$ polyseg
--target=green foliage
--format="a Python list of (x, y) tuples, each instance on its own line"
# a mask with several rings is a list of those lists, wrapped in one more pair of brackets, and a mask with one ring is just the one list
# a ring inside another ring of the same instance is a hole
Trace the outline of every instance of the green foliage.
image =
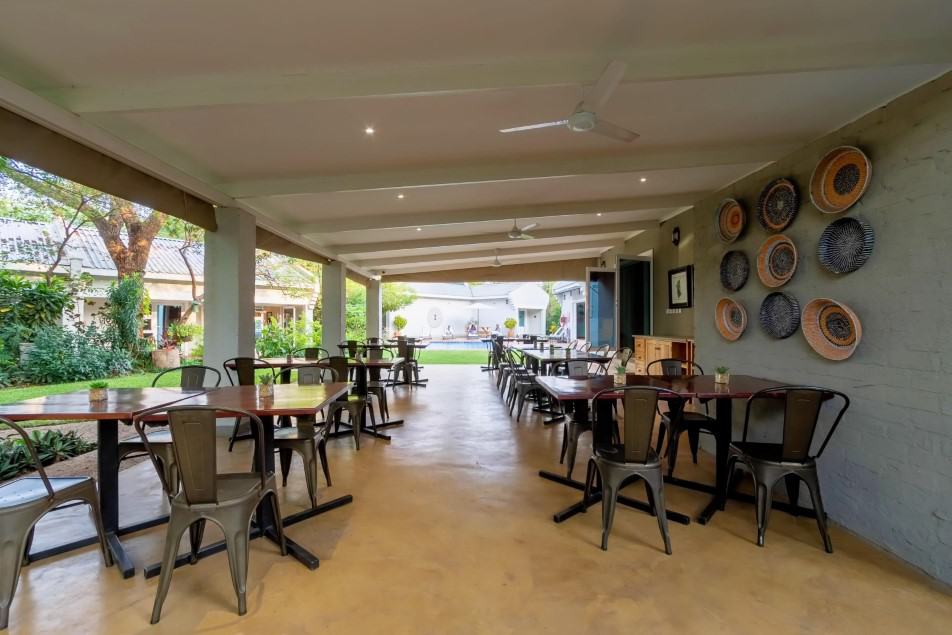
[(87, 380), (127, 373), (132, 369), (132, 359), (127, 351), (115, 345), (116, 335), (101, 330), (95, 325), (85, 326), (79, 325), (72, 331), (57, 325), (38, 329), (34, 337), (34, 346), (20, 370), (20, 378), (29, 383), (43, 384)]
[(561, 317), (562, 309), (561, 304), (553, 293), (552, 289), (554, 285), (552, 282), (546, 282), (543, 286), (549, 296), (549, 300), (546, 312), (546, 326), (547, 332), (551, 334), (556, 332), (561, 324)]
[(317, 329), (313, 329), (309, 332), (305, 320), (301, 318), (291, 324), (282, 327), (275, 319), (270, 320), (268, 324), (264, 326), (256, 342), (256, 348), (260, 357), (277, 357), (287, 355), (298, 349), (319, 344), (320, 333)]
[(719, 366), (715, 368), (715, 372), (718, 374), (727, 374), (729, 371), (729, 367), (723, 366)]
[(274, 375), (270, 373), (261, 374), (258, 378), (260, 384), (265, 385), (271, 385), (274, 381)]
[(347, 279), (346, 284), (345, 327), (345, 335), (347, 339), (363, 340), (366, 334), (366, 288), (358, 283)]
[(381, 304), (382, 312), (385, 314), (397, 311), (411, 304), (416, 300), (417, 296), (416, 292), (406, 283), (399, 283), (383, 283), (381, 286), (381, 293), (382, 297)]
[[(41, 464), (47, 465), (88, 452), (95, 448), (95, 444), (87, 442), (74, 431), (64, 432), (57, 430), (33, 431), (30, 438)], [(34, 468), (35, 466), (23, 441), (19, 438), (11, 438), (0, 441), (0, 482), (17, 476), (21, 472)]]
[(31, 281), (5, 270), (0, 272), (0, 340), (10, 356), (17, 358), (20, 342), (29, 341), (37, 329), (47, 326), (59, 324), (65, 309), (72, 303), (75, 291), (60, 278), (53, 278), (49, 280)]
[(190, 341), (195, 337), (202, 333), (202, 329), (199, 325), (191, 323), (173, 322), (166, 327), (166, 340), (176, 346), (180, 346), (183, 342)]
[(28, 453), (24, 445), (18, 440), (12, 439), (0, 440), (0, 481), (8, 480), (31, 466), (31, 461)]
[(510, 318), (506, 318), (503, 324), (507, 329), (511, 330), (516, 327), (518, 323), (516, 319), (512, 317), (508, 317)]
[(89, 384), (90, 389), (108, 389), (108, 382), (104, 381), (94, 381)]
[(407, 323), (406, 318), (401, 315), (396, 315), (393, 320), (393, 325), (397, 331), (402, 331), (406, 327)]
[(107, 301), (102, 313), (110, 326), (115, 345), (134, 355), (138, 354), (142, 347), (140, 337), (142, 321), (141, 314), (145, 295), (143, 282), (139, 275), (131, 275), (112, 283), (107, 293)]

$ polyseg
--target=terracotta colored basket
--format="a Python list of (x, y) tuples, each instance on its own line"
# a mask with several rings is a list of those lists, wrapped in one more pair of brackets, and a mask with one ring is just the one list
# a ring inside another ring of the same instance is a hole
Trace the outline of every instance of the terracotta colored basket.
[(869, 184), (871, 176), (871, 163), (866, 155), (858, 148), (851, 146), (842, 146), (833, 149), (824, 156), (817, 165), (811, 178), (810, 191), (811, 200), (816, 208), (824, 213), (831, 214), (841, 213), (856, 203), (864, 194)]
[(786, 236), (781, 234), (770, 237), (762, 244), (758, 252), (757, 263), (758, 276), (764, 285), (771, 288), (779, 287), (785, 284), (793, 277), (798, 265), (798, 255), (794, 243)]
[(830, 299), (819, 298), (810, 301), (803, 310), (801, 321), (802, 331), (808, 343), (818, 354), (827, 359), (838, 361), (848, 359), (854, 352), (862, 337), (862, 327), (859, 318), (848, 306)]
[(715, 313), (715, 324), (720, 334), (729, 341), (735, 341), (743, 334), (746, 329), (747, 323), (747, 314), (743, 305), (730, 298), (725, 297), (719, 300), (716, 306)]
[(747, 219), (747, 215), (746, 211), (740, 203), (734, 199), (725, 199), (720, 205), (715, 216), (715, 233), (720, 240), (725, 243), (732, 243), (742, 234), (746, 226)]

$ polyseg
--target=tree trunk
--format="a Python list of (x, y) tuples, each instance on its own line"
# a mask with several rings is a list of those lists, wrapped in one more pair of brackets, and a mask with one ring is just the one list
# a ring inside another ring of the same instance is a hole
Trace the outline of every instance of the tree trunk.
[[(115, 197), (110, 197), (110, 209), (108, 213), (93, 218), (92, 220), (105, 245), (107, 250), (117, 269), (118, 278), (122, 279), (137, 274), (144, 274), (153, 240), (164, 224), (166, 217), (162, 212), (152, 211), (144, 220), (139, 216), (131, 203)], [(122, 240), (122, 230), (125, 228), (127, 243)]]

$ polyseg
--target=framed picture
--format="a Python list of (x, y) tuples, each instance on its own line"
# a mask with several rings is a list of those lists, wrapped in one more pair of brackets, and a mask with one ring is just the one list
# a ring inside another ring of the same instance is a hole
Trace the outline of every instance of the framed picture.
[(693, 305), (693, 264), (688, 266), (672, 269), (668, 271), (668, 288), (669, 308), (676, 309), (691, 308)]

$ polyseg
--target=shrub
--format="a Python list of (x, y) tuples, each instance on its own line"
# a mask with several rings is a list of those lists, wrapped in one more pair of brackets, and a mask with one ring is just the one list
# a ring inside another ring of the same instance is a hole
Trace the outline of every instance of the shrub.
[(4, 270), (0, 272), (0, 339), (9, 356), (17, 358), (20, 342), (30, 341), (36, 329), (60, 323), (64, 310), (71, 305), (75, 291), (61, 278), (31, 282), (22, 277)]
[(137, 355), (143, 348), (140, 336), (142, 319), (141, 318), (145, 297), (145, 293), (141, 277), (133, 275), (112, 283), (107, 293), (107, 301), (102, 313), (115, 344), (133, 355)]
[(277, 357), (289, 354), (298, 349), (319, 344), (319, 340), (316, 327), (309, 331), (303, 318), (299, 318), (296, 322), (283, 326), (279, 325), (276, 320), (272, 319), (263, 328), (256, 341), (256, 348), (260, 357)]
[(20, 372), (22, 379), (29, 383), (43, 384), (90, 380), (129, 372), (132, 368), (132, 360), (128, 352), (116, 346), (114, 336), (100, 330), (95, 325), (77, 326), (75, 330), (68, 330), (60, 326), (50, 326), (39, 329), (34, 338), (34, 346)]
[(516, 327), (518, 323), (515, 318), (510, 317), (505, 320), (503, 324), (507, 329), (511, 330)]
[(407, 319), (401, 315), (396, 315), (393, 320), (393, 325), (397, 331), (402, 331), (406, 327), (407, 323)]
[(25, 447), (19, 440), (13, 439), (0, 440), (0, 481), (4, 481), (14, 477), (29, 467), (31, 462)]
[[(55, 462), (83, 454), (95, 448), (95, 444), (87, 442), (74, 431), (64, 432), (57, 430), (33, 431), (30, 437), (41, 463), (45, 466)], [(21, 438), (15, 437), (0, 441), (0, 481), (9, 480), (24, 471), (35, 467)]]

